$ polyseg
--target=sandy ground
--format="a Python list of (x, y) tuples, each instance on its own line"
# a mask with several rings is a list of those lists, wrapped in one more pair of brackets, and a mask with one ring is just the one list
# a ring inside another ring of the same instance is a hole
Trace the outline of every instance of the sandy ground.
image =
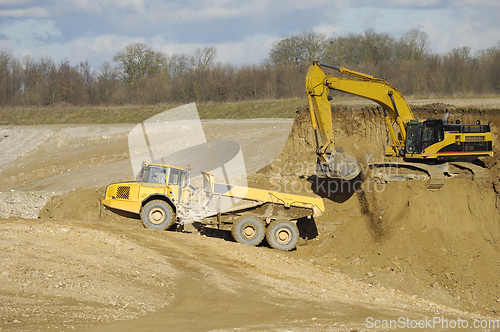
[[(381, 192), (369, 191), (324, 197), (327, 211), (315, 221), (298, 221), (302, 237), (296, 250), (283, 253), (265, 246), (251, 247), (233, 242), (226, 232), (213, 232), (200, 235), (143, 229), (138, 220), (118, 216), (100, 207), (104, 186), (114, 181), (130, 178), (132, 172), (128, 156), (127, 135), (133, 125), (0, 126), (0, 245), (2, 249), (0, 264), (0, 330), (33, 331), (364, 331), (388, 330), (384, 323), (398, 324), (399, 330), (407, 330), (423, 322), (423, 330), (449, 330), (455, 324), (495, 327), (500, 309), (499, 261), (500, 227), (498, 208), (498, 173), (496, 159), (486, 162), (491, 171), (488, 182), (473, 182), (471, 175), (463, 172), (451, 179), (438, 191), (428, 191), (425, 181), (390, 182)], [(311, 134), (306, 122), (287, 120), (260, 120), (203, 121), (207, 139), (231, 139), (241, 144), (251, 185), (314, 195), (311, 189), (311, 171), (304, 167), (313, 157)], [(351, 153), (363, 156), (370, 152), (377, 158), (385, 133), (374, 109), (362, 109), (353, 114), (340, 109), (335, 120), (337, 137), (344, 145), (353, 147)], [(479, 116), (496, 124), (496, 114), (492, 112), (470, 115)], [(425, 106), (420, 113), (431, 112)]]

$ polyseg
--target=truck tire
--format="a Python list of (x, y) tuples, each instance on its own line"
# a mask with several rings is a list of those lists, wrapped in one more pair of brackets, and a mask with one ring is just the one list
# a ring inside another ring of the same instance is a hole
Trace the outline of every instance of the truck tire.
[(295, 224), (289, 221), (285, 220), (277, 220), (270, 223), (266, 230), (266, 239), (268, 243), (271, 247), (276, 249), (288, 251), (294, 249), (298, 241), (299, 236), (299, 232)]
[(176, 220), (175, 215), (171, 206), (167, 203), (161, 200), (154, 200), (147, 203), (143, 208), (141, 212), (141, 218), (142, 222), (145, 227), (160, 230), (164, 230), (170, 228), (174, 224)]
[(258, 219), (254, 217), (243, 217), (234, 223), (231, 232), (234, 240), (240, 243), (255, 246), (260, 244), (263, 240), (265, 236), (265, 228), (262, 222)]

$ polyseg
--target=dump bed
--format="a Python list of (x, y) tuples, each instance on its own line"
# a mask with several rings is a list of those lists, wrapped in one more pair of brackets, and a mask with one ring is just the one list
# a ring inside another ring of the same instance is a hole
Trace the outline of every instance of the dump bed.
[(243, 204), (235, 204), (234, 207), (236, 209), (240, 208), (244, 205), (259, 205), (267, 203), (282, 205), (287, 208), (294, 207), (310, 209), (313, 211), (313, 217), (319, 217), (325, 209), (323, 199), (319, 197), (315, 197), (291, 194), (284, 193), (261, 189), (251, 188), (240, 186), (230, 185), (223, 183), (216, 183), (212, 174), (208, 172), (202, 172), (204, 183), (204, 187), (207, 194), (212, 195), (226, 197), (241, 200)]

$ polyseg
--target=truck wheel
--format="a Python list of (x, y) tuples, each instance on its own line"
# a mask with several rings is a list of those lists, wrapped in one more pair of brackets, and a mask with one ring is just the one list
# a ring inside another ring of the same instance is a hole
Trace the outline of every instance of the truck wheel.
[(254, 217), (245, 217), (240, 219), (235, 223), (233, 225), (231, 232), (233, 237), (236, 241), (240, 243), (254, 246), (258, 245), (263, 241), (265, 234), (265, 228), (262, 222), (258, 219)]
[(144, 206), (141, 212), (141, 219), (144, 226), (148, 228), (156, 229), (160, 230), (164, 230), (171, 227), (175, 222), (175, 215), (171, 206), (167, 203), (163, 201), (159, 200), (153, 200)]
[(270, 223), (266, 230), (266, 240), (270, 246), (276, 249), (288, 251), (294, 249), (298, 241), (299, 236), (299, 232), (295, 224), (286, 220), (277, 220)]

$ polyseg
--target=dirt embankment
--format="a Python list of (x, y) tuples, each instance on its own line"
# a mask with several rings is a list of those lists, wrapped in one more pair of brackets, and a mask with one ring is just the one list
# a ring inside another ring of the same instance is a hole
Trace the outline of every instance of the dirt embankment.
[[(255, 248), (217, 239), (144, 229), (136, 219), (125, 218), (103, 209), (100, 203), (108, 176), (126, 163), (126, 136), (122, 130), (94, 155), (97, 142), (70, 137), (52, 150), (32, 148), (32, 152), (17, 159), (26, 161), (21, 175), (14, 167), (4, 169), (4, 187), (19, 185), (24, 189), (73, 188), (90, 179), (86, 186), (52, 198), (39, 213), (40, 219), (28, 221), (12, 218), (1, 222), (3, 259), (0, 263), (1, 329), (21, 331), (92, 328), (96, 331), (140, 330), (144, 328), (199, 330), (208, 329), (254, 331), (289, 329), (294, 331), (363, 330), (367, 316), (389, 319), (441, 316), (473, 319), (477, 313), (499, 318), (500, 304), (499, 264), (500, 220), (498, 207), (499, 191), (499, 150), (495, 143), (495, 157), (484, 161), (490, 172), (488, 181), (473, 181), (471, 175), (462, 170), (439, 190), (428, 190), (426, 181), (415, 180), (377, 185), (367, 180), (358, 183), (322, 182), (315, 177), (314, 139), (307, 113), (299, 112), (281, 154), (271, 164), (248, 176), (250, 186), (306, 194), (318, 194), (324, 197), (326, 211), (316, 220), (298, 220), (302, 238), (295, 252), (283, 253), (262, 246)], [(334, 111), (335, 140), (361, 162), (380, 161), (387, 136), (382, 110), (373, 107), (361, 108), (342, 106)], [(463, 122), (491, 121), (495, 137), (500, 124), (498, 110), (470, 110), (441, 105), (415, 107), (416, 117), (442, 117), (446, 109)], [(61, 161), (60, 169), (49, 167), (54, 160)], [(117, 157), (110, 161), (105, 158), (106, 153)], [(128, 319), (148, 315), (133, 322)], [(256, 138), (250, 132), (245, 139)], [(73, 154), (60, 153), (65, 148)], [(78, 147), (86, 149), (79, 155)]]
[[(488, 181), (475, 181), (469, 172), (456, 170), (456, 177), (446, 179), (444, 186), (438, 190), (427, 190), (427, 181), (414, 180), (379, 184), (366, 177), (361, 185), (359, 178), (349, 182), (320, 182), (314, 175), (315, 143), (308, 112), (302, 110), (297, 113), (292, 131), (282, 153), (268, 166), (259, 171), (254, 183), (262, 187), (269, 186), (292, 192), (315, 193), (325, 197), (326, 212), (312, 225), (304, 221), (301, 231), (306, 238), (292, 255), (303, 257), (374, 284), (396, 289), (460, 309), (497, 316), (500, 312), (500, 284), (497, 279), (500, 274), (500, 218), (498, 206), (499, 192), (499, 145), (494, 141), (495, 157), (482, 159), (489, 169)], [(388, 138), (381, 108), (365, 107), (359, 109), (343, 107), (333, 110), (336, 143), (363, 163), (383, 160), (383, 147)], [(457, 108), (442, 103), (413, 108), (416, 118), (442, 118), (447, 109), (451, 114), (450, 120), (459, 120), (463, 123), (491, 122), (494, 137), (500, 127), (499, 109), (481, 110)]]
[[(301, 219), (298, 224), (302, 238), (297, 249), (289, 254), (306, 259), (371, 283), (398, 290), (460, 309), (488, 315), (497, 315), (500, 311), (500, 285), (497, 277), (499, 273), (500, 217), (498, 207), (498, 149), (495, 144), (495, 157), (484, 160), (490, 171), (488, 181), (475, 181), (467, 171), (462, 171), (455, 177), (448, 179), (440, 190), (427, 190), (427, 181), (416, 180), (377, 184), (370, 179), (361, 182), (359, 178), (350, 183), (336, 182), (321, 182), (315, 175), (314, 135), (310, 127), (308, 113), (299, 111), (283, 151), (272, 163), (249, 176), (249, 185), (259, 187), (304, 194), (319, 194), (325, 198), (326, 212), (313, 222)], [(377, 108), (350, 109), (345, 107), (334, 111), (335, 136), (339, 145), (363, 163), (383, 160), (383, 147), (388, 139), (382, 111)], [(137, 222), (116, 215), (99, 207), (97, 203), (104, 189), (73, 192), (50, 201), (39, 216), (43, 218), (69, 219), (76, 218), (89, 222), (96, 220), (103, 222)], [(495, 134), (500, 125), (500, 117), (497, 110), (467, 110), (439, 104), (414, 108), (415, 115), (420, 118), (439, 118), (449, 109), (452, 119), (460, 119), (462, 123), (491, 122)]]

